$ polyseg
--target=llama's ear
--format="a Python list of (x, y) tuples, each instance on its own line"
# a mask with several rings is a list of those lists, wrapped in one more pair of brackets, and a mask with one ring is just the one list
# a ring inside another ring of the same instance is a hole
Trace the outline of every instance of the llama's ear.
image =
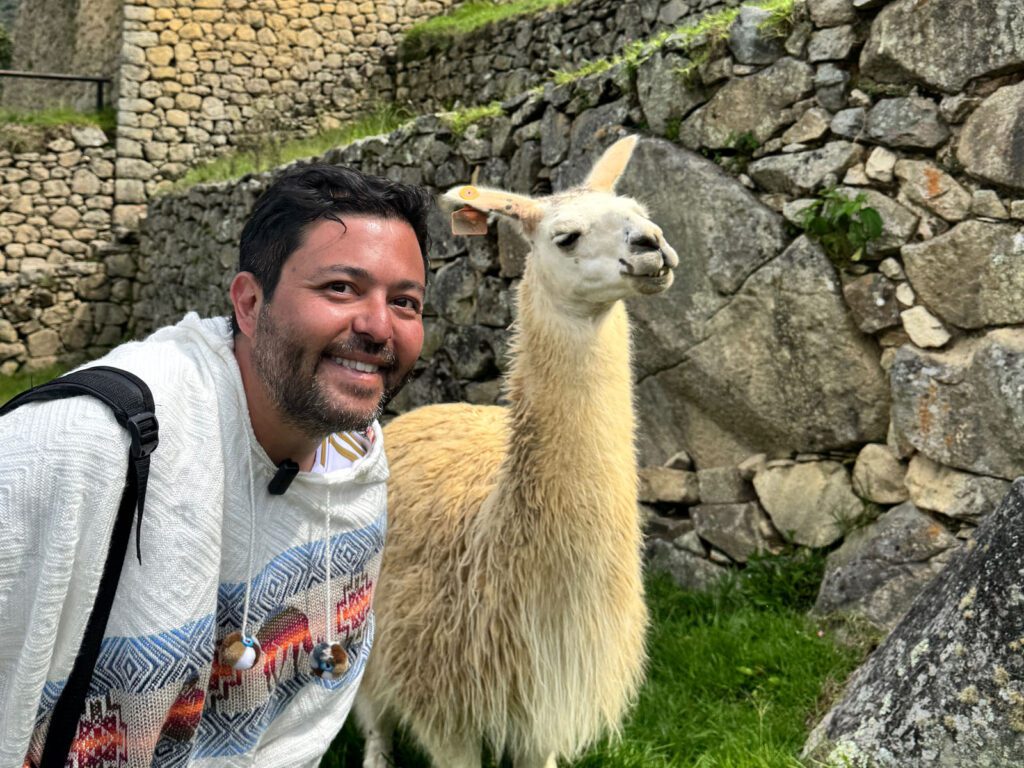
[(612, 192), (617, 182), (627, 165), (638, 141), (638, 136), (633, 135), (621, 139), (607, 149), (594, 166), (583, 185), (583, 187), (592, 191), (603, 192)]
[(540, 203), (529, 197), (501, 190), (466, 185), (452, 188), (441, 198), (450, 205), (466, 206), (485, 213), (493, 212), (520, 220), (526, 231), (532, 231), (543, 216), (543, 209)]

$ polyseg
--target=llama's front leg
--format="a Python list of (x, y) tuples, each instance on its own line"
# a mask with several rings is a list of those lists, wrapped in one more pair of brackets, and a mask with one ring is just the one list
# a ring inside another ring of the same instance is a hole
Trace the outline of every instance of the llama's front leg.
[(358, 722), (364, 737), (364, 753), (363, 768), (391, 768), (394, 764), (392, 757), (393, 739), (398, 720), (392, 714), (372, 703), (365, 696), (357, 696), (355, 707)]
[(557, 768), (557, 763), (554, 753), (546, 754), (542, 753), (524, 753), (513, 755), (513, 764), (514, 768)]

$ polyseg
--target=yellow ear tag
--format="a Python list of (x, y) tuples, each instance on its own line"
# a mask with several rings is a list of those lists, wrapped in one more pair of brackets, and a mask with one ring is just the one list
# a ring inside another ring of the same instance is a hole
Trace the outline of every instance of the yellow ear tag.
[(459, 197), (467, 201), (475, 199), (479, 196), (479, 192), (474, 186), (464, 186), (459, 191)]
[(454, 211), (451, 215), (452, 235), (467, 236), (475, 236), (486, 235), (488, 230), (487, 221), (487, 214), (469, 207), (467, 207)]

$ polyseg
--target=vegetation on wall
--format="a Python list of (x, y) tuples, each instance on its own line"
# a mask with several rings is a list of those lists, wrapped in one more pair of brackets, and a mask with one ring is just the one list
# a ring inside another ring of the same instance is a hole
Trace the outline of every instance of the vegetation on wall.
[(822, 192), (802, 213), (801, 226), (811, 238), (819, 242), (831, 261), (840, 269), (847, 269), (866, 258), (868, 244), (881, 237), (883, 229), (882, 219), (878, 211), (866, 204), (866, 196), (862, 193), (852, 197), (833, 187)]
[(553, 9), (573, 1), (571, 0), (470, 0), (459, 5), (446, 14), (433, 17), (412, 27), (406, 31), (399, 49), (399, 56), (405, 60), (422, 58), (435, 48), (447, 44), (452, 38), (464, 35), (487, 24), (519, 16)]

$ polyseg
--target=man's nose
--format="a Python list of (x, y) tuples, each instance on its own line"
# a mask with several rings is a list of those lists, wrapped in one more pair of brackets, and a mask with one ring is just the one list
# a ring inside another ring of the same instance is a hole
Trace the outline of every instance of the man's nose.
[(392, 321), (386, 297), (380, 297), (373, 295), (366, 295), (360, 303), (359, 309), (353, 319), (352, 326), (353, 331), (362, 335), (377, 343), (389, 341), (393, 334)]

